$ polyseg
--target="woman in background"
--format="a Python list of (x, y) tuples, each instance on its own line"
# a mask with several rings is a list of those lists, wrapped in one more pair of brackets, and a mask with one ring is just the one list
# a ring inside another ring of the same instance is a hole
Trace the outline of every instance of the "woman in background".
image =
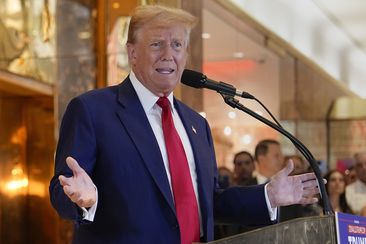
[(343, 174), (337, 170), (331, 170), (323, 177), (327, 180), (326, 189), (326, 190), (328, 194), (330, 202), (334, 211), (339, 212), (348, 213), (352, 213), (352, 212), (346, 201), (345, 196), (345, 178)]

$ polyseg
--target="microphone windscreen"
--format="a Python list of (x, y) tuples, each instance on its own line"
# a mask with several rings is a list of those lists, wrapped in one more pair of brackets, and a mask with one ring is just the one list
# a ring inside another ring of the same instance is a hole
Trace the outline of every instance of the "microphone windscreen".
[(182, 83), (189, 86), (196, 88), (203, 88), (204, 86), (204, 82), (206, 78), (206, 76), (199, 72), (187, 69), (186, 68), (183, 72), (181, 80)]

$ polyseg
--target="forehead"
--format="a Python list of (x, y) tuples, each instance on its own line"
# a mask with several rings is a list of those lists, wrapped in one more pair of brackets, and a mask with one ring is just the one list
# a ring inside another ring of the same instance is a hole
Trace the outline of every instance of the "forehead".
[(142, 36), (145, 41), (145, 39), (162, 38), (167, 38), (167, 37), (175, 39), (183, 39), (187, 38), (188, 34), (186, 28), (182, 25), (177, 24), (173, 25), (164, 25), (151, 23), (151, 24), (146, 25), (139, 30), (138, 32), (138, 36)]
[(268, 144), (268, 150), (273, 152), (276, 151), (276, 152), (281, 151), (281, 149), (280, 145), (272, 143), (270, 144)]
[(246, 154), (240, 154), (235, 158), (235, 162), (240, 161), (245, 161), (250, 160), (250, 157)]
[(343, 175), (339, 172), (335, 171), (335, 172), (331, 174), (330, 178), (343, 178)]

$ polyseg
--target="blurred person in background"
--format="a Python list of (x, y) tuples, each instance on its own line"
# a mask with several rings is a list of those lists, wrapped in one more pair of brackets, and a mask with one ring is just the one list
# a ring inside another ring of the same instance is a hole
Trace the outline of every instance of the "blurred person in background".
[(253, 177), (253, 172), (255, 169), (255, 165), (253, 156), (248, 152), (246, 151), (240, 151), (234, 155), (233, 163), (234, 165), (234, 184), (239, 185), (248, 185), (247, 182), (249, 180)]
[(347, 203), (346, 201), (345, 194), (345, 178), (343, 174), (337, 170), (331, 170), (323, 177), (327, 180), (326, 189), (332, 207), (334, 211), (339, 212), (348, 213), (352, 213), (351, 209)]
[(222, 166), (218, 168), (218, 182), (219, 186), (221, 189), (225, 189), (233, 185), (233, 172), (228, 168), (224, 166)]
[(366, 152), (359, 152), (361, 153), (356, 153), (354, 157), (355, 159), (355, 168), (356, 174), (358, 179), (354, 182), (346, 187), (346, 199), (348, 204), (353, 212), (358, 215), (361, 213), (361, 209), (365, 206), (366, 206)]
[(248, 185), (262, 184), (268, 182), (271, 178), (273, 176), (283, 168), (283, 162), (284, 158), (282, 152), (281, 145), (278, 141), (271, 139), (266, 139), (260, 141), (256, 146), (255, 150), (256, 170), (256, 176), (251, 178), (252, 179), (248, 181)]

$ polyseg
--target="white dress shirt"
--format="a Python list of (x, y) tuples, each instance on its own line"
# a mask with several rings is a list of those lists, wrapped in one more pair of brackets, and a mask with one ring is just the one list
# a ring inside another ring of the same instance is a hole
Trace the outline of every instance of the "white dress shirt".
[(358, 178), (355, 182), (347, 186), (345, 190), (346, 200), (348, 204), (354, 213), (358, 215), (363, 207), (366, 206), (366, 184), (361, 181)]

